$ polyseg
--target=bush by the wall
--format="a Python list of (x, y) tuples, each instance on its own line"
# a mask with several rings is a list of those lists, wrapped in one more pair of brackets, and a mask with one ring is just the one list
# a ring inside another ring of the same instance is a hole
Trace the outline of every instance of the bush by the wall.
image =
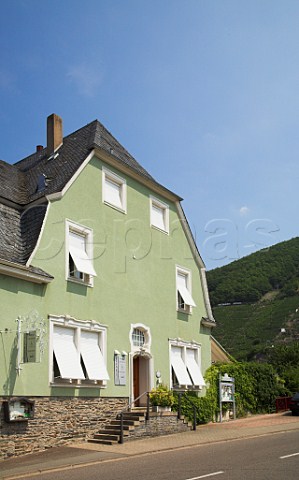
[[(197, 423), (206, 423), (214, 420), (218, 417), (219, 411), (219, 398), (218, 394), (219, 384), (219, 374), (223, 375), (226, 373), (235, 379), (235, 396), (237, 417), (241, 417), (248, 414), (267, 413), (273, 411), (275, 406), (275, 398), (285, 393), (284, 387), (280, 382), (272, 366), (268, 364), (242, 363), (236, 363), (232, 364), (216, 364), (211, 366), (207, 371), (205, 375), (205, 379), (207, 386), (206, 397), (197, 397), (196, 393), (192, 392), (186, 392), (182, 397), (182, 413), (191, 420), (193, 417), (193, 409), (192, 404), (196, 405), (197, 414), (196, 415)], [(228, 402), (222, 404), (224, 410), (229, 409), (232, 404)], [(177, 408), (178, 404), (178, 397), (176, 396), (175, 403), (173, 408)]]

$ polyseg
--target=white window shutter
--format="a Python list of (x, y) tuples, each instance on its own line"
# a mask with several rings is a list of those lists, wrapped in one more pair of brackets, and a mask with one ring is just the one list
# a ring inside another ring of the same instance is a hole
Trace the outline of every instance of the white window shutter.
[(105, 201), (119, 208), (123, 208), (122, 195), (122, 185), (114, 181), (106, 176), (105, 181)]
[(81, 341), (80, 345), (81, 353), (88, 377), (91, 380), (109, 380), (109, 376), (107, 370), (103, 356), (98, 343), (99, 338), (99, 334), (96, 332), (89, 332), (81, 330)]
[(62, 378), (67, 379), (83, 379), (85, 378), (80, 362), (80, 356), (75, 345), (74, 340), (74, 330), (69, 328), (54, 326), (53, 345), (56, 359), (59, 369)]
[(88, 256), (86, 252), (86, 237), (71, 231), (69, 233), (69, 251), (77, 270), (91, 276), (97, 276), (93, 266), (92, 261)]
[(183, 350), (179, 347), (171, 346), (171, 364), (173, 368), (178, 381), (180, 385), (184, 385), (188, 386), (188, 385), (192, 386), (192, 382), (189, 375), (186, 367), (184, 363), (181, 354), (181, 350)]
[(181, 274), (179, 271), (177, 274), (177, 288), (185, 304), (191, 306), (195, 307), (196, 305), (192, 297), (192, 296), (187, 287), (187, 275)]
[(163, 208), (158, 206), (153, 203), (152, 204), (151, 217), (152, 225), (160, 229), (165, 231), (166, 230), (165, 219), (165, 212)]
[(205, 386), (205, 382), (201, 372), (200, 367), (197, 362), (195, 358), (196, 351), (193, 349), (186, 349), (186, 365), (194, 385), (199, 386)]

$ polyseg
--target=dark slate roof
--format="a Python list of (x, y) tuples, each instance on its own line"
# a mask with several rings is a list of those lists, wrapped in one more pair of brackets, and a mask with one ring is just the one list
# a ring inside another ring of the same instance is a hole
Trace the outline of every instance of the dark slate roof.
[[(95, 120), (64, 138), (62, 146), (57, 150), (55, 158), (51, 157), (45, 148), (21, 160), (13, 165), (8, 164), (0, 160), (0, 259), (25, 265), (34, 249), (42, 226), (47, 204), (45, 195), (60, 192), (73, 176), (92, 150), (97, 147), (110, 154), (119, 162), (146, 179), (167, 190), (155, 181), (153, 177), (134, 159), (99, 121)], [(31, 270), (44, 275), (49, 276), (41, 270), (31, 266)], [(43, 177), (46, 182), (45, 188), (38, 188), (38, 184), (43, 185)], [(37, 206), (31, 204), (37, 200), (41, 203)]]
[(0, 203), (0, 258), (7, 261), (25, 265), (31, 254), (36, 244), (46, 211), (46, 205), (39, 205), (32, 207), (27, 207), (24, 211), (20, 211), (12, 207)]
[[(67, 136), (63, 140), (63, 144), (58, 150), (59, 155), (54, 159), (50, 160), (46, 148), (22, 160), (14, 165), (21, 174), (25, 176), (25, 181), (27, 188), (27, 201), (33, 201), (48, 194), (60, 192), (67, 183), (72, 177), (93, 148), (97, 147), (102, 149), (110, 154), (117, 159), (120, 163), (124, 164), (140, 175), (156, 183), (152, 176), (135, 160), (105, 128), (99, 121), (96, 120)], [(48, 178), (48, 185), (45, 191), (37, 192), (38, 177), (43, 174)]]

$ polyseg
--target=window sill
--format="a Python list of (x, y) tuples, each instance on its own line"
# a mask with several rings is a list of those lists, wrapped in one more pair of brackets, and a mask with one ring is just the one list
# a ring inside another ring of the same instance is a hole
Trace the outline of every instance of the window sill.
[(186, 315), (192, 315), (192, 312), (190, 311), (178, 308), (177, 307), (177, 312), (180, 313), (182, 313)]
[(69, 282), (75, 283), (75, 284), (87, 287), (93, 287), (93, 283), (83, 281), (72, 277), (68, 277), (67, 280)]
[(167, 230), (161, 229), (160, 227), (156, 226), (153, 224), (151, 224), (151, 228), (152, 228), (158, 231), (167, 235), (169, 235), (169, 231)]
[(119, 207), (104, 200), (104, 202), (103, 203), (108, 206), (121, 213), (125, 214), (127, 213), (126, 209)]
[(64, 382), (50, 382), (50, 387), (53, 388), (70, 388), (75, 389), (73, 388), (80, 389), (85, 388), (92, 389), (96, 389), (94, 388), (101, 389), (105, 389), (107, 388), (107, 384), (100, 384), (102, 383), (93, 384), (89, 383), (83, 384)]

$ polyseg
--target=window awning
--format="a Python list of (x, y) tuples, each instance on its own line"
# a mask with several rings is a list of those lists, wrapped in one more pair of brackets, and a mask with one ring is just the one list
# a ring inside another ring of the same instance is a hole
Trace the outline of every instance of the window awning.
[(74, 342), (74, 330), (62, 327), (54, 326), (53, 343), (53, 347), (61, 378), (68, 379), (83, 379), (85, 378), (80, 362), (80, 358)]
[(195, 307), (196, 305), (192, 297), (192, 296), (187, 287), (187, 279), (186, 275), (183, 275), (179, 273), (177, 275), (177, 288), (185, 304), (191, 306)]
[(172, 346), (171, 349), (171, 364), (175, 374), (179, 383), (179, 385), (192, 385), (192, 381), (191, 380), (186, 367), (181, 356), (181, 348)]
[(98, 343), (98, 333), (83, 331), (81, 331), (81, 345), (80, 347), (81, 353), (88, 377), (91, 380), (109, 380), (109, 376), (106, 367), (104, 359)]
[(195, 356), (195, 350), (193, 349), (187, 349), (186, 352), (186, 364), (188, 371), (195, 386), (205, 386), (205, 382), (201, 372), (200, 367), (196, 361)]
[(77, 270), (86, 274), (93, 276), (97, 276), (95, 271), (91, 260), (88, 256), (85, 250), (85, 245), (86, 239), (82, 236), (73, 232), (69, 232), (69, 251)]

